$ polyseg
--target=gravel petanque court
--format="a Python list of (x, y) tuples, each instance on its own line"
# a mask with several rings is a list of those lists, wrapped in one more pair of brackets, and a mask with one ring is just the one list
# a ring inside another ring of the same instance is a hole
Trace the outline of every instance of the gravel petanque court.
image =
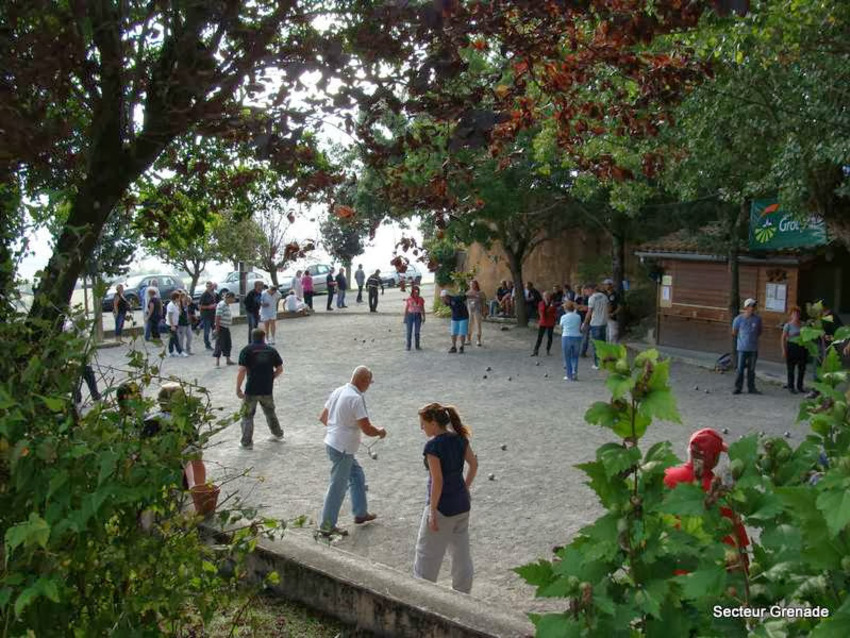
[[(324, 312), (324, 298), (318, 298), (314, 317), (279, 321), (277, 347), (284, 359), (284, 373), (275, 386), (275, 400), (286, 440), (273, 442), (260, 409), (255, 418), (254, 450), (240, 450), (238, 422), (227, 428), (204, 455), (209, 471), (217, 481), (250, 468), (252, 477), (233, 480), (224, 487), (222, 498), (236, 489), (265, 516), (293, 519), (305, 514), (311, 520), (306, 529), (291, 529), (286, 533), (312, 535), (328, 482), (329, 466), (323, 443), (324, 430), (317, 418), (330, 391), (347, 381), (355, 365), (364, 364), (373, 369), (374, 383), (365, 398), (374, 424), (388, 428), (387, 438), (374, 444), (375, 460), (362, 447), (358, 457), (366, 472), (370, 510), (379, 516), (375, 522), (355, 528), (347, 497), (339, 521), (351, 534), (335, 543), (337, 547), (411, 574), (417, 532), (426, 497), (427, 474), (421, 457), (425, 439), (419, 428), (417, 408), (430, 401), (454, 404), (473, 432), (471, 444), (480, 459), (479, 473), (472, 490), (473, 506), (470, 523), (475, 571), (473, 596), (523, 612), (562, 609), (563, 600), (534, 600), (533, 591), (511, 569), (548, 555), (602, 512), (576, 464), (593, 459), (598, 445), (614, 439), (608, 431), (585, 423), (582, 416), (592, 402), (609, 398), (602, 373), (590, 370), (592, 359), (580, 359), (579, 382), (568, 384), (563, 378), (558, 336), (551, 356), (530, 357), (536, 331), (485, 323), (482, 348), (468, 346), (466, 354), (449, 354), (448, 320), (428, 316), (423, 328), (422, 351), (404, 351), (402, 301), (407, 295), (391, 288), (380, 298), (379, 313), (370, 315), (367, 304), (355, 305), (352, 294), (349, 309)], [(756, 430), (779, 436), (788, 430), (797, 441), (805, 431), (794, 423), (800, 399), (777, 387), (761, 383), (762, 396), (731, 396), (733, 377), (674, 363), (671, 377), (685, 426), (666, 423), (652, 425), (641, 448), (668, 438), (681, 455), (691, 432), (702, 427), (729, 428), (728, 440)], [(240, 407), (235, 392), (236, 366), (216, 368), (197, 338), (195, 357), (162, 360), (162, 372), (208, 387), (215, 405), (233, 413)], [(98, 351), (97, 365), (122, 367), (128, 346)], [(247, 341), (247, 325), (234, 325), (234, 357)], [(448, 556), (441, 572), (440, 584), (450, 585)], [(434, 288), (425, 285), (424, 295), (430, 307)]]

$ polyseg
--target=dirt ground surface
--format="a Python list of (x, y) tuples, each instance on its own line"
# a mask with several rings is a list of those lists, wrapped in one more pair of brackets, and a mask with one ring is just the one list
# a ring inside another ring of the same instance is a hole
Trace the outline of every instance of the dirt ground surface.
[[(376, 461), (362, 447), (358, 457), (365, 470), (369, 488), (369, 509), (379, 516), (372, 524), (354, 527), (347, 497), (339, 524), (349, 528), (352, 534), (338, 543), (340, 548), (411, 574), (417, 532), (426, 497), (427, 474), (421, 457), (425, 439), (418, 426), (417, 408), (432, 400), (455, 405), (473, 431), (472, 446), (480, 461), (479, 474), (472, 490), (473, 506), (470, 523), (475, 574), (473, 596), (523, 612), (560, 609), (563, 601), (535, 600), (531, 589), (511, 569), (546, 556), (602, 512), (596, 498), (574, 465), (593, 459), (598, 446), (614, 439), (608, 431), (585, 423), (582, 416), (593, 401), (608, 399), (602, 373), (590, 370), (591, 359), (581, 359), (578, 384), (564, 381), (557, 335), (551, 356), (529, 357), (537, 331), (486, 323), (482, 347), (470, 347), (465, 354), (449, 354), (448, 320), (429, 316), (423, 327), (422, 351), (405, 352), (403, 340), (402, 305), (405, 294), (391, 288), (380, 299), (379, 313), (372, 314), (349, 293), (349, 308), (325, 312), (325, 297), (318, 297), (315, 316), (279, 321), (277, 345), (286, 366), (273, 394), (286, 437), (282, 443), (271, 441), (261, 410), (257, 410), (253, 451), (239, 449), (239, 424), (228, 427), (205, 454), (208, 469), (218, 481), (250, 469), (250, 476), (226, 483), (224, 495), (237, 489), (266, 516), (289, 519), (305, 515), (315, 522), (322, 504), (330, 469), (323, 442), (324, 430), (317, 418), (330, 391), (347, 381), (354, 367), (363, 363), (373, 370), (374, 384), (365, 396), (372, 421), (390, 432), (385, 440), (375, 443)], [(684, 425), (664, 423), (652, 425), (641, 448), (667, 438), (682, 456), (690, 433), (702, 427), (729, 428), (728, 440), (756, 430), (778, 435), (788, 430), (797, 441), (805, 432), (794, 421), (800, 399), (775, 386), (762, 384), (763, 396), (731, 396), (732, 377), (674, 363), (671, 377)], [(214, 404), (228, 413), (240, 408), (235, 392), (236, 367), (215, 368), (198, 338), (194, 357), (163, 360), (162, 371), (209, 388)], [(144, 344), (99, 350), (96, 361), (102, 375), (118, 374), (129, 347), (144, 348)], [(234, 325), (235, 354), (247, 341), (247, 326)], [(448, 556), (439, 583), (450, 585)], [(312, 535), (313, 526), (288, 533)], [(433, 288), (423, 290), (430, 310)], [(148, 348), (152, 358), (159, 350)]]

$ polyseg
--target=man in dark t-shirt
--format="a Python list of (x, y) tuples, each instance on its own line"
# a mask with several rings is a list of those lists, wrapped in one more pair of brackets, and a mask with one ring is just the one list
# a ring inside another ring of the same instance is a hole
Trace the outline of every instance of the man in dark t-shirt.
[(204, 290), (199, 299), (200, 320), (203, 328), (204, 341), (206, 350), (213, 350), (210, 340), (210, 333), (214, 326), (215, 322), (215, 311), (217, 305), (220, 300), (215, 290), (216, 284), (211, 281), (207, 281)]
[[(441, 301), (451, 309), (451, 322), (450, 327), (452, 344), (449, 353), (464, 353), (464, 348), (466, 337), (468, 333), (468, 325), (469, 315), (466, 294), (451, 295), (448, 290), (443, 289), (440, 294)], [(457, 343), (458, 337), (460, 337), (460, 346), (458, 350)]]
[[(283, 373), (283, 362), (277, 350), (265, 343), (265, 331), (257, 327), (251, 332), (252, 341), (240, 353), (238, 361), (239, 367), (236, 382), (236, 395), (243, 400), (241, 448), (246, 449), (253, 449), (253, 440), (254, 417), (258, 402), (262, 408), (267, 420), (268, 426), (274, 438), (279, 441), (283, 439), (283, 431), (275, 412), (275, 407), (272, 393), (274, 380)], [(247, 382), (244, 393), (241, 386), (247, 375)]]

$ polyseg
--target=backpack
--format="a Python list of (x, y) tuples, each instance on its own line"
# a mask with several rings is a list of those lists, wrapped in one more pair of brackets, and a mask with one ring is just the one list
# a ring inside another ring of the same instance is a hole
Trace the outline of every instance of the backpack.
[(714, 368), (716, 372), (726, 372), (732, 369), (732, 357), (731, 353), (725, 353), (718, 358)]

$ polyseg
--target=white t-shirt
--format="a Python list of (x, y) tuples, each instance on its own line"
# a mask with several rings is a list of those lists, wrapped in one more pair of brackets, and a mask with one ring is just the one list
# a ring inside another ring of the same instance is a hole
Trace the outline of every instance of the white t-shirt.
[(588, 301), (589, 308), (592, 314), (589, 324), (595, 327), (607, 325), (608, 317), (608, 297), (603, 293), (597, 291), (591, 295)]
[(303, 287), (301, 281), (301, 277), (294, 276), (292, 279), (290, 288), (295, 292), (295, 296), (298, 298), (303, 298)]
[(284, 303), (286, 312), (295, 313), (299, 311), (299, 306), (298, 299), (296, 294), (289, 294), (286, 298)]
[(327, 433), (324, 439), (324, 443), (340, 452), (353, 455), (358, 450), (361, 439), (361, 430), (357, 423), (360, 419), (368, 417), (365, 400), (361, 392), (352, 383), (347, 383), (332, 392), (324, 407), (328, 409)]
[(178, 326), (179, 322), (180, 310), (180, 306), (178, 302), (172, 301), (168, 304), (166, 311), (166, 322), (170, 327), (174, 327)]

